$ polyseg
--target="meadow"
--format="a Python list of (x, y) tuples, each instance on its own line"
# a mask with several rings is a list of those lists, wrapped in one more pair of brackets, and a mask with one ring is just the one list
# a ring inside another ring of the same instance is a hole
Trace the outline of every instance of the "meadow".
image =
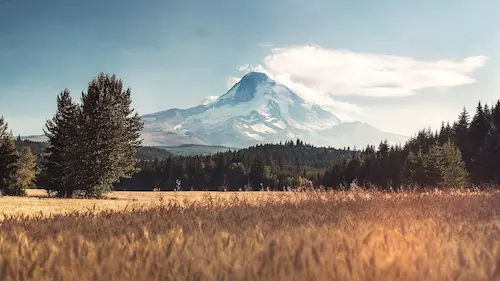
[(288, 280), (500, 280), (500, 192), (461, 190), (387, 193), (354, 189), (348, 192), (340, 191), (210, 193), (194, 192), (114, 192), (105, 200), (64, 199), (45, 198), (43, 193), (31, 190), (29, 198), (0, 198), (0, 280)]

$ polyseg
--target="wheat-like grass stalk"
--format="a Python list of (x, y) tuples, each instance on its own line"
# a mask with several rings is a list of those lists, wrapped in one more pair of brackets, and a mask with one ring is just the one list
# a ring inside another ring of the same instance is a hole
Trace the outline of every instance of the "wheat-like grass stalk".
[[(63, 212), (31, 212), (30, 203), (39, 199), (24, 199), (26, 212), (6, 214), (0, 225), (0, 280), (274, 280), (500, 280), (500, 221), (497, 210), (500, 195), (497, 191), (451, 190), (421, 192), (412, 190), (396, 193), (387, 193), (370, 190), (353, 189), (348, 191), (263, 192), (221, 195), (209, 193), (196, 199), (173, 199), (166, 193), (161, 201), (150, 195), (149, 201), (140, 198), (140, 204), (117, 203), (106, 209), (105, 201), (93, 200), (93, 208), (84, 200), (57, 201)], [(87, 207), (76, 213), (74, 204)], [(10, 211), (3, 206), (0, 210)]]

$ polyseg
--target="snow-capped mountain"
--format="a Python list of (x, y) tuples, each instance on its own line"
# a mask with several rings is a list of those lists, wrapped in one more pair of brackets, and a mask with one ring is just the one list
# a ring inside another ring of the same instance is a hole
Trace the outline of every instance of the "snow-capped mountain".
[(344, 123), (329, 111), (325, 110), (318, 105), (306, 102), (285, 86), (274, 81), (263, 73), (251, 72), (245, 76), (224, 95), (216, 99), (207, 99), (200, 105), (187, 109), (172, 109), (142, 116), (145, 126), (143, 132), (143, 145), (152, 146), (178, 145), (187, 143), (192, 144), (222, 145), (232, 147), (244, 147), (261, 143), (276, 142), (299, 138), (311, 144), (337, 147), (352, 146), (362, 147), (371, 144), (376, 144), (385, 139), (392, 143), (397, 143), (405, 141), (406, 137), (383, 132), (370, 125), (358, 122)]

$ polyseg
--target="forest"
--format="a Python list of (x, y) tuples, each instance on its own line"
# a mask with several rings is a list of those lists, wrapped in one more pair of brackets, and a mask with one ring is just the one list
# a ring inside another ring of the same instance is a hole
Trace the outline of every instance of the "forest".
[[(407, 187), (452, 187), (472, 185), (479, 186), (493, 186), (499, 184), (500, 174), (500, 100), (494, 106), (482, 105), (480, 101), (472, 117), (464, 108), (453, 123), (443, 123), (440, 129), (436, 131), (425, 129), (418, 131), (407, 143), (400, 145), (390, 145), (384, 140), (377, 146), (368, 146), (360, 150), (340, 149), (329, 147), (316, 147), (301, 140), (290, 141), (274, 144), (263, 144), (244, 149), (218, 153), (210, 155), (175, 156), (163, 149), (151, 147), (138, 147), (136, 154), (138, 171), (129, 178), (122, 178), (113, 184), (114, 190), (151, 190), (155, 188), (162, 190), (226, 190), (230, 191), (247, 190), (286, 190), (300, 186), (304, 187), (347, 188), (353, 183), (363, 187), (370, 187), (386, 190)], [(47, 144), (18, 139), (16, 141), (16, 148), (30, 147), (39, 162), (40, 156)]]
[(377, 147), (371, 146), (358, 150), (315, 147), (300, 140), (276, 144), (264, 144), (237, 151), (231, 151), (208, 156), (170, 157), (164, 160), (147, 161), (139, 161), (140, 171), (131, 178), (123, 180), (115, 184), (115, 190), (126, 190), (159, 188), (163, 190), (269, 190), (284, 190), (298, 186), (309, 187), (322, 187), (335, 189), (348, 188), (354, 183), (360, 186), (385, 190), (415, 187), (456, 187), (473, 185), (480, 187), (498, 185), (500, 177), (500, 101), (492, 106), (479, 102), (475, 113), (471, 116), (464, 107), (453, 124), (443, 122), (439, 130), (424, 129), (417, 132), (406, 144), (390, 145), (384, 140)]
[(246, 190), (259, 190), (263, 189), (280, 190), (302, 186), (311, 186), (320, 181), (328, 168), (353, 157), (357, 152), (349, 150), (321, 147), (316, 147), (299, 140), (275, 144), (263, 144), (236, 151), (220, 152), (212, 155), (202, 156), (182, 156), (170, 157), (164, 160), (146, 161), (139, 161), (140, 171), (128, 179), (123, 179), (114, 185), (114, 190), (149, 190), (156, 188), (163, 190), (227, 190), (231, 191)]

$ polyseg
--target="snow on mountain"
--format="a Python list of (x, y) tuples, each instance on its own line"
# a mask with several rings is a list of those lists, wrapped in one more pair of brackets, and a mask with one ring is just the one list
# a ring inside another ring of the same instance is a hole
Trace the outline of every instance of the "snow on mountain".
[(332, 113), (315, 104), (308, 103), (285, 86), (274, 81), (262, 73), (252, 72), (246, 75), (225, 94), (218, 98), (207, 99), (200, 105), (187, 109), (172, 109), (142, 116), (145, 126), (143, 131), (144, 145), (153, 146), (176, 145), (184, 143), (190, 143), (236, 147), (243, 147), (265, 142), (276, 142), (299, 138), (313, 144), (342, 147), (367, 142), (363, 145), (377, 143), (386, 138), (390, 142), (397, 142), (404, 137), (383, 132), (367, 124), (357, 123), (344, 123)]
[(203, 105), (207, 105), (216, 101), (219, 97), (217, 96), (209, 96), (205, 98), (201, 101), (201, 103), (199, 104)]

